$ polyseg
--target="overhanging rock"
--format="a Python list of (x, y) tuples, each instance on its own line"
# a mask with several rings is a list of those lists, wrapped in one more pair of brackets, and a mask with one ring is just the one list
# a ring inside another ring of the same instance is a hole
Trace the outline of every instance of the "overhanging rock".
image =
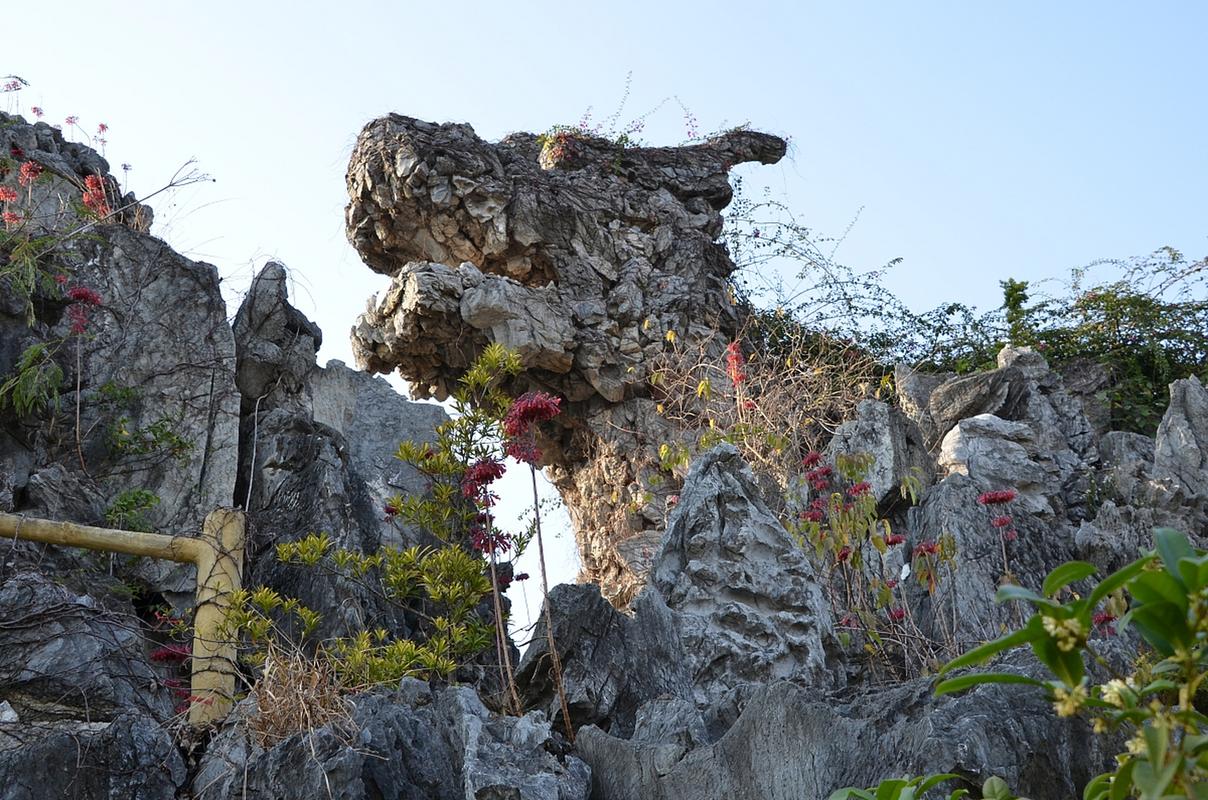
[(352, 341), (359, 365), (374, 372), (400, 371), (418, 396), (445, 397), (484, 346), (495, 341), (520, 351), (526, 368), (511, 390), (545, 389), (567, 398), (560, 431), (543, 444), (549, 473), (571, 510), (586, 579), (598, 582), (607, 598), (623, 606), (641, 587), (663, 525), (671, 485), (652, 488), (645, 479), (658, 465), (658, 447), (684, 435), (658, 417), (647, 380), (670, 338), (716, 359), (742, 322), (726, 279), (736, 268), (717, 238), (723, 224), (720, 212), (732, 199), (728, 170), (742, 162), (774, 163), (785, 155), (785, 141), (770, 135), (737, 129), (695, 146), (664, 148), (624, 148), (614, 142), (575, 133), (513, 134), (495, 145), (481, 140), (468, 125), (431, 123), (393, 114), (370, 123), (360, 134), (348, 171), (347, 235), (367, 264), (393, 281), (356, 322)]

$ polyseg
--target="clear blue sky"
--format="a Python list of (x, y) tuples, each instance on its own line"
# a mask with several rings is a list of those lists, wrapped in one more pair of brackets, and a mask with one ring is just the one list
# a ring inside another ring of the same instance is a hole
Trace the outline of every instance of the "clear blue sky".
[[(856, 267), (905, 258), (890, 284), (916, 309), (951, 299), (996, 306), (999, 279), (1055, 277), (1097, 258), (1141, 255), (1167, 243), (1197, 257), (1208, 254), (1208, 46), (1208, 3), (720, 2), (479, 3), (391, 2), (125, 2), (60, 2), (52, 6), (11, 2), (1, 15), (8, 35), (0, 52), (0, 74), (17, 73), (34, 84), (20, 102), (43, 106), (52, 122), (74, 113), (88, 130), (108, 122), (110, 161), (132, 163), (131, 185), (142, 193), (160, 185), (185, 158), (194, 157), (218, 181), (156, 204), (162, 235), (181, 250), (216, 264), (236, 290), (270, 254), (295, 270), (297, 302), (326, 332), (323, 356), (350, 360), (345, 330), (384, 279), (363, 267), (342, 236), (343, 171), (356, 134), (365, 121), (390, 110), (429, 119), (467, 121), (485, 138), (577, 121), (588, 105), (602, 118), (615, 109), (630, 70), (634, 86), (622, 122), (677, 94), (708, 131), (741, 123), (792, 137), (793, 158), (772, 168), (746, 168), (751, 181), (765, 181), (820, 232), (837, 234), (864, 208), (838, 256)], [(652, 117), (644, 135), (653, 144), (676, 143), (686, 137), (681, 111), (672, 103)]]

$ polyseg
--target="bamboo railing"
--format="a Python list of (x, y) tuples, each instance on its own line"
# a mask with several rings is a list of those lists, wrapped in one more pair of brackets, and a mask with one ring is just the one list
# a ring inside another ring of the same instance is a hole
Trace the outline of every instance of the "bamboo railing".
[(206, 517), (200, 537), (176, 536), (100, 528), (0, 513), (0, 537), (129, 554), (194, 564), (198, 567), (191, 667), (191, 701), (188, 714), (190, 724), (200, 726), (225, 718), (233, 705), (236, 685), (236, 643), (221, 631), (229, 606), (231, 593), (240, 589), (244, 547), (245, 516), (241, 510), (220, 507)]

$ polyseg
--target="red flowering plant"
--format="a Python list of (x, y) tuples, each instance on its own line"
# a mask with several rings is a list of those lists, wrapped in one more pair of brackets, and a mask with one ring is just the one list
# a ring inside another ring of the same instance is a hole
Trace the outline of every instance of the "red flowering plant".
[(1010, 512), (1010, 505), (1019, 495), (1013, 487), (1008, 489), (984, 491), (978, 496), (978, 503), (987, 509), (990, 516), (989, 524), (1000, 540), (1003, 563), (1002, 583), (1016, 583), (1015, 578), (1010, 569), (1008, 545), (1018, 540), (1018, 533), (1015, 527), (1014, 518)]
[[(503, 558), (515, 561), (533, 538), (538, 545), (543, 594), (548, 595), (539, 505), (536, 493), (536, 471), (543, 457), (535, 435), (538, 427), (560, 415), (561, 399), (543, 391), (530, 391), (513, 400), (500, 386), (522, 370), (520, 355), (497, 344), (487, 346), (460, 381), (452, 396), (452, 418), (438, 427), (436, 442), (402, 442), (395, 457), (413, 466), (430, 480), (429, 496), (393, 497), (387, 502), (387, 515), (394, 521), (419, 527), (447, 544), (465, 543), (484, 558), (492, 589), (497, 664), (506, 696), (500, 706), (516, 713), (523, 711), (514, 680), (502, 593), (517, 576)], [(493, 512), (498, 498), (492, 486), (504, 475), (508, 456), (529, 466), (534, 491), (533, 524), (528, 530), (514, 535), (500, 528)], [(555, 678), (563, 704), (563, 715), (569, 737), (574, 740), (550, 623), (546, 618)]]
[[(720, 342), (716, 337), (688, 343), (671, 330), (666, 332), (663, 352), (656, 360), (648, 380), (657, 413), (685, 434), (681, 440), (661, 444), (653, 488), (664, 484), (664, 491), (674, 491), (676, 480), (682, 480), (692, 456), (725, 442), (735, 445), (756, 472), (776, 482), (787, 498), (802, 472), (801, 458), (823, 446), (837, 426), (851, 415), (859, 401), (870, 396), (880, 397), (890, 389), (878, 365), (857, 349), (774, 314), (752, 314), (747, 324), (733, 337)], [(659, 324), (654, 319), (642, 323), (647, 329)], [(785, 514), (786, 506), (774, 509)]]
[[(939, 644), (931, 641), (915, 623), (902, 578), (913, 573), (925, 587), (938, 573), (940, 547), (927, 541), (916, 546), (913, 563), (905, 547), (906, 535), (894, 531), (888, 519), (881, 515), (869, 476), (875, 463), (869, 453), (839, 453), (832, 461), (816, 450), (802, 457), (796, 493), (790, 496), (784, 522), (787, 529), (807, 552), (825, 578), (825, 586), (838, 623), (840, 642), (845, 646), (857, 644), (882, 664), (910, 675), (938, 658)], [(913, 473), (898, 488), (903, 499), (916, 503), (923, 484)], [(919, 555), (936, 558), (936, 565), (920, 570)]]

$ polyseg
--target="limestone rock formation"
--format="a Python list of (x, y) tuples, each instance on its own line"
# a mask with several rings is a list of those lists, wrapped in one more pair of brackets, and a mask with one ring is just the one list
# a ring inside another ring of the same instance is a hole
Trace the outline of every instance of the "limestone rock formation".
[(560, 432), (544, 445), (549, 472), (568, 505), (578, 538), (584, 579), (598, 582), (607, 598), (624, 606), (640, 588), (663, 527), (669, 485), (649, 492), (645, 479), (660, 445), (682, 434), (660, 422), (646, 380), (669, 335), (692, 347), (720, 334), (710, 354), (717, 357), (740, 323), (725, 281), (735, 267), (718, 241), (722, 210), (732, 197), (728, 169), (747, 160), (771, 164), (784, 156), (785, 142), (768, 135), (738, 129), (696, 146), (673, 148), (626, 148), (602, 139), (564, 133), (545, 138), (517, 133), (494, 145), (482, 141), (468, 125), (430, 123), (392, 114), (370, 123), (360, 134), (348, 171), (347, 235), (368, 265), (392, 278), (391, 284), (358, 320), (352, 336), (359, 366), (371, 371), (399, 370), (419, 396), (444, 396), (482, 348), (493, 341), (518, 349), (527, 370), (512, 388), (553, 390), (567, 399)]
[(111, 721), (79, 724), (56, 723), (0, 722), (0, 795), (6, 800), (42, 800), (47, 797), (75, 800), (175, 800), (186, 787), (187, 771), (185, 762), (170, 732), (154, 719), (134, 712), (127, 712)]
[(211, 743), (192, 782), (197, 800), (234, 800), (248, 796), (290, 800), (331, 797), (343, 800), (374, 800), (387, 797), (402, 800), (511, 800), (588, 800), (590, 789), (590, 769), (577, 756), (565, 755), (540, 712), (513, 719), (490, 714), (471, 688), (461, 687), (434, 691), (426, 684), (407, 678), (397, 692), (361, 695), (346, 729), (328, 725), (310, 733), (294, 735), (267, 749), (251, 739), (236, 717)]

